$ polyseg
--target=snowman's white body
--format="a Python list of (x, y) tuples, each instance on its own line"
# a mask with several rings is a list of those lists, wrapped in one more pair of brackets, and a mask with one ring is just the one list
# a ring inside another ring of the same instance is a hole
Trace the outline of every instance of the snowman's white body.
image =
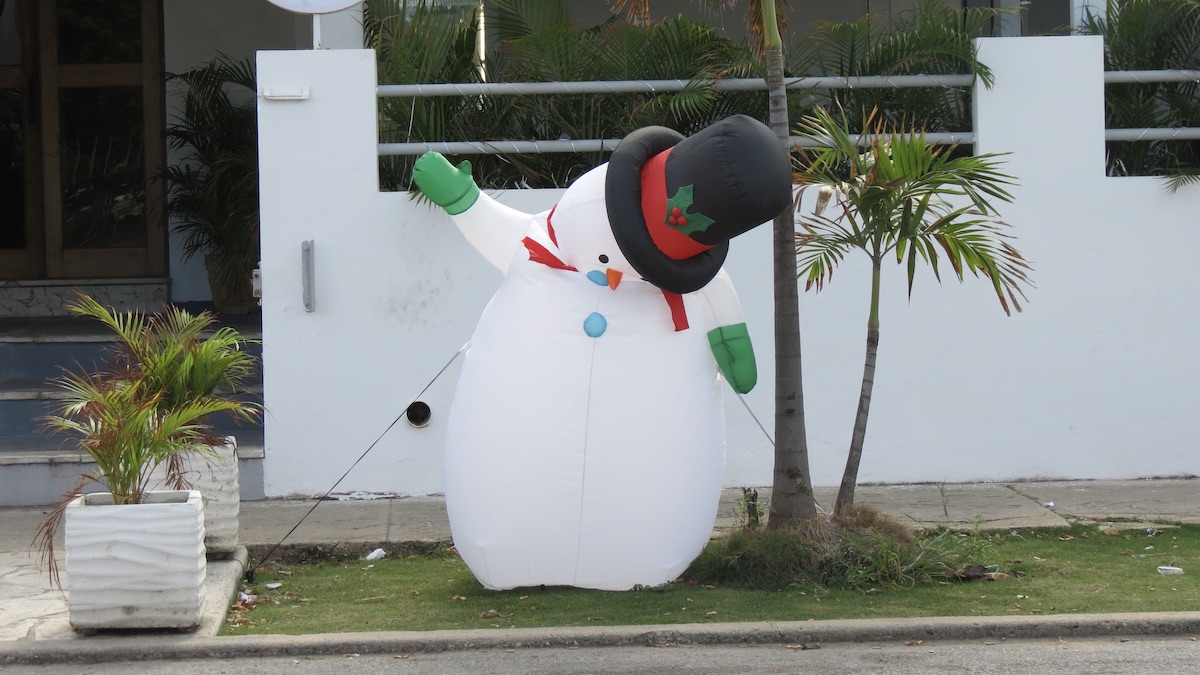
[[(662, 290), (628, 273), (615, 290), (599, 282), (596, 251), (568, 251), (567, 239), (584, 248), (600, 247), (615, 264), (626, 264), (607, 230), (603, 199), (603, 165), (577, 180), (551, 216), (556, 238), (546, 228), (546, 214), (532, 216), (504, 207), (485, 195), (454, 220), (474, 246), (507, 275), (480, 318), (465, 361), (449, 419), (446, 443), (446, 499), (455, 546), (479, 581), (492, 590), (535, 585), (566, 585), (614, 590), (672, 582), (698, 554), (711, 535), (721, 488), (724, 462), (724, 425), (720, 378), (706, 334), (737, 301), (724, 273), (707, 288), (682, 297), (690, 328), (678, 331)], [(532, 259), (525, 236), (578, 270), (563, 270)], [(585, 318), (603, 316), (604, 330), (597, 338), (585, 332)], [(602, 235), (578, 237), (579, 231), (604, 226)]]

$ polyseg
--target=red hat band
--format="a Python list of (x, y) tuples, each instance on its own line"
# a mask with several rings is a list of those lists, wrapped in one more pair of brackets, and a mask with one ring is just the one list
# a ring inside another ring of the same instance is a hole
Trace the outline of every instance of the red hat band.
[(641, 171), (641, 206), (647, 229), (654, 244), (663, 254), (674, 260), (685, 260), (714, 247), (696, 241), (676, 228), (686, 226), (688, 214), (683, 212), (674, 213), (678, 208), (668, 213), (667, 179), (665, 174), (667, 159), (673, 148), (669, 148), (646, 161)]

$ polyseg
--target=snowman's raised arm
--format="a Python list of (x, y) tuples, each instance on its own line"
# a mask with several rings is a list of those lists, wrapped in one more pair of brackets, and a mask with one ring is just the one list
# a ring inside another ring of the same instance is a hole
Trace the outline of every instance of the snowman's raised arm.
[(706, 321), (708, 339), (719, 369), (736, 392), (744, 394), (752, 390), (757, 381), (757, 370), (755, 356), (740, 302), (728, 273), (722, 268), (709, 284), (692, 294), (697, 298), (702, 320)]
[(511, 260), (531, 222), (531, 216), (501, 204), (479, 190), (472, 177), (470, 162), (465, 160), (457, 166), (452, 165), (439, 153), (430, 150), (420, 157), (414, 165), (413, 178), (419, 190), (433, 202), (444, 208), (467, 239), (490, 263), (506, 274)]
[(482, 192), (473, 205), (465, 211), (450, 217), (472, 246), (490, 263), (506, 275), (517, 250), (522, 246), (521, 242), (533, 221), (533, 216), (502, 204)]

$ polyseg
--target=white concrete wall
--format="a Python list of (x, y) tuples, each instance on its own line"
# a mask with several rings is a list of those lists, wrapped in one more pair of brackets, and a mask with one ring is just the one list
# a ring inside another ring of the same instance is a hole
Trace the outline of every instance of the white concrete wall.
[[(1006, 318), (986, 281), (969, 278), (960, 286), (943, 264), (944, 283), (938, 287), (930, 274), (919, 275), (911, 303), (907, 299), (902, 269), (892, 267), (885, 279), (879, 364), (861, 477), (865, 481), (999, 480), (1018, 477), (1111, 478), (1200, 473), (1196, 430), (1190, 419), (1200, 400), (1193, 385), (1198, 360), (1188, 338), (1200, 322), (1196, 307), (1183, 297), (1191, 250), (1200, 238), (1193, 225), (1200, 194), (1194, 188), (1170, 195), (1152, 178), (1105, 178), (1104, 167), (1101, 40), (1088, 37), (983, 39), (979, 57), (995, 71), (996, 87), (976, 91), (978, 152), (1012, 152), (1005, 169), (1019, 179), (1015, 203), (1002, 209), (1022, 252), (1036, 266), (1025, 312)], [(868, 268), (863, 259), (841, 269), (825, 293), (802, 296), (806, 386), (816, 481), (833, 482), (833, 466), (848, 444), (862, 356)]]
[[(1006, 169), (1020, 178), (1016, 202), (1002, 211), (1036, 270), (1026, 312), (1006, 318), (986, 281), (919, 276), (910, 302), (901, 268), (888, 267), (884, 282), (882, 333), (874, 401), (861, 474), (862, 481), (963, 481), (1037, 477), (1108, 478), (1200, 473), (1191, 415), (1200, 401), (1192, 382), (1198, 361), (1188, 341), (1200, 321), (1195, 306), (1180, 297), (1198, 235), (1190, 224), (1200, 200), (1195, 188), (1170, 196), (1154, 179), (1111, 179), (1104, 177), (1100, 41), (1076, 37), (983, 40), (980, 56), (996, 73), (996, 87), (977, 92), (979, 151), (1013, 151)], [(465, 342), (499, 278), (438, 211), (376, 188), (374, 70), (371, 52), (260, 52), (260, 149), (262, 166), (265, 380), (268, 419), (264, 476), (267, 495), (324, 492), (344, 473)], [(837, 484), (844, 459), (862, 370), (869, 274), (866, 259), (851, 258), (822, 294), (801, 294), (805, 386), (813, 475), (817, 484)], [(433, 408), (433, 422), (421, 430), (400, 421), (336, 489), (340, 492), (434, 493), (442, 489), (440, 445), (458, 371), (457, 363), (420, 398)], [(760, 385), (746, 400), (769, 430), (773, 428), (770, 237), (766, 227), (735, 240), (728, 266), (743, 299), (760, 361)], [(727, 396), (728, 485), (769, 485), (772, 460), (770, 443), (735, 397)], [(301, 242), (316, 242), (316, 312), (302, 309)], [(512, 191), (499, 197), (530, 212), (550, 207), (560, 191)], [(262, 90), (293, 90), (309, 86), (308, 101), (263, 100)]]

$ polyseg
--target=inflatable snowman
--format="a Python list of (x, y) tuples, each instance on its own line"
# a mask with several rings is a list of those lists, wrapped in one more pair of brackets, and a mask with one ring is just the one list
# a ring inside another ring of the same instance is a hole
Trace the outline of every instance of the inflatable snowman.
[(471, 244), (506, 276), (478, 322), (449, 416), (445, 450), (446, 501), (455, 547), (479, 581), (490, 590), (550, 584), (618, 591), (672, 581), (691, 563), (711, 536), (722, 483), (724, 456), (724, 421), (719, 372), (742, 394), (757, 381), (754, 355), (736, 294), (722, 267), (730, 238), (773, 218), (791, 205), (791, 173), (787, 154), (771, 130), (749, 117), (735, 115), (686, 138), (661, 126), (637, 130), (619, 144), (609, 161), (578, 178), (549, 212), (531, 216), (505, 206), (478, 191), (466, 162), (455, 168), (438, 153), (429, 152), (416, 162), (413, 178), (421, 192), (446, 210)]

